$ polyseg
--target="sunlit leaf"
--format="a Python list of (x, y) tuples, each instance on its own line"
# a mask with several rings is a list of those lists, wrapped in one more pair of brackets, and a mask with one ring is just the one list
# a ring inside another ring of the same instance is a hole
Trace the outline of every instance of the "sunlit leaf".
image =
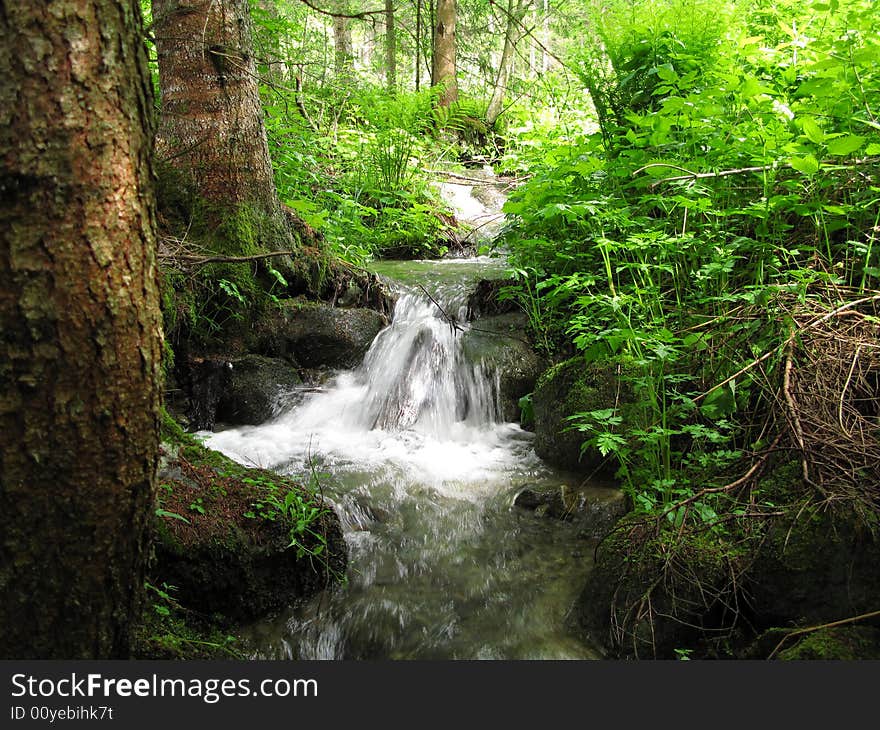
[(846, 156), (858, 150), (866, 141), (865, 137), (857, 135), (848, 135), (843, 137), (837, 138), (828, 142), (827, 147), (829, 154), (837, 156)]

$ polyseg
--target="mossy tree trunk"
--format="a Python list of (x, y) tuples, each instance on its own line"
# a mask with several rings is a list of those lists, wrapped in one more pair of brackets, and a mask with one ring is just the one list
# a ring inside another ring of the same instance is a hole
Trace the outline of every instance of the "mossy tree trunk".
[(434, 28), (432, 79), (432, 85), (443, 84), (443, 92), (438, 102), (440, 106), (449, 106), (458, 99), (455, 28), (457, 15), (456, 0), (437, 0), (436, 9), (436, 20)]
[[(223, 221), (247, 211), (249, 228), (263, 228), (255, 236), (260, 247), (278, 250), (291, 247), (290, 233), (276, 191), (260, 99), (253, 47), (253, 33), (247, 0), (153, 0), (154, 32), (158, 58), (161, 101), (161, 113), (157, 144), (158, 158), (181, 172), (200, 198), (208, 203), (217, 221)], [(240, 241), (231, 241), (230, 252), (241, 251)]]
[(161, 334), (155, 250), (155, 217), (151, 170), (151, 112), (153, 103), (138, 0), (53, 1), (0, 3), (0, 242), (0, 529), (0, 654), (4, 658), (103, 658), (128, 656), (132, 619), (140, 609), (147, 544), (146, 526), (152, 505), (158, 446)]

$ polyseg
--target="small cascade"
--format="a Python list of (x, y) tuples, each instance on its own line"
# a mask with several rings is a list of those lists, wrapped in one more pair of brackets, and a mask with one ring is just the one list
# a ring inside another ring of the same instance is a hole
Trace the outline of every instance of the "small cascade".
[(306, 476), (319, 472), (323, 493), (335, 502), (349, 549), (348, 580), (274, 620), (252, 626), (246, 633), (255, 658), (348, 659), (419, 658), (589, 658), (597, 655), (570, 633), (563, 620), (589, 565), (589, 551), (582, 550), (574, 526), (550, 523), (510, 508), (521, 484), (540, 485), (560, 478), (537, 458), (531, 446), (532, 435), (499, 417), (497, 374), (464, 356), (460, 332), (449, 320), (464, 321), (467, 294), (492, 266), (491, 260), (452, 261), (394, 263), (399, 295), (392, 324), (377, 336), (359, 369), (339, 373), (325, 387), (268, 423), (207, 434), (207, 444), (244, 463)]
[(359, 369), (340, 373), (323, 391), (310, 394), (305, 401), (267, 425), (219, 432), (210, 436), (210, 445), (236, 458), (266, 468), (293, 467), (297, 457), (306, 457), (305, 448), (333, 464), (372, 463), (384, 462), (414, 469), (440, 482), (459, 479), (460, 473), (448, 470), (450, 461), (477, 472), (502, 466), (510, 460), (509, 447), (519, 451), (529, 446), (521, 440), (507, 438), (513, 425), (501, 423), (498, 401), (498, 375), (483, 363), (468, 361), (461, 348), (461, 331), (466, 311), (466, 289), (458, 282), (452, 285), (436, 285), (430, 297), (422, 289), (401, 284), (392, 323), (376, 337)]
[(497, 378), (480, 364), (467, 362), (462, 355), (459, 332), (444, 318), (436, 305), (415, 293), (407, 293), (398, 298), (393, 324), (378, 336), (366, 357), (363, 368), (366, 390), (361, 417), (363, 425), (390, 431), (411, 429), (439, 437), (454, 433), (458, 423), (474, 426), (488, 425), (500, 421), (497, 404)]

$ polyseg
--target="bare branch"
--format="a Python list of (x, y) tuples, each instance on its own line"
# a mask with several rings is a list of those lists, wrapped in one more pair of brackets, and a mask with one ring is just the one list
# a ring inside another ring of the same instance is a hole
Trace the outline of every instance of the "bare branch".
[(368, 10), (357, 13), (349, 14), (326, 10), (320, 8), (315, 5), (309, 0), (299, 0), (311, 9), (320, 14), (336, 18), (359, 19), (365, 19), (370, 16), (385, 14), (385, 9)]
[(794, 630), (784, 636), (766, 659), (771, 660), (779, 651), (785, 642), (792, 637), (813, 632), (827, 628), (831, 628), (856, 622), (880, 616), (880, 610), (870, 612), (840, 620), (796, 630)]
[(213, 263), (245, 263), (274, 257), (291, 256), (295, 256), (299, 253), (295, 251), (279, 251), (245, 256), (200, 256), (188, 254), (171, 254), (163, 255), (160, 253), (160, 261), (164, 260), (173, 263), (185, 264), (189, 266), (197, 267)]

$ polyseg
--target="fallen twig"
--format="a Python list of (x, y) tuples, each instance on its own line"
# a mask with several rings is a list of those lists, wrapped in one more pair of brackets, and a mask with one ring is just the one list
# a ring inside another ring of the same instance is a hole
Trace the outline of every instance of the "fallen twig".
[(880, 301), (880, 294), (878, 294), (849, 302), (836, 308), (799, 329), (795, 329), (790, 336), (778, 346), (770, 350), (735, 373), (703, 393), (697, 396), (692, 401), (696, 403), (718, 389), (728, 384), (768, 359), (782, 348), (788, 346), (800, 334), (814, 328), (824, 322), (850, 309), (869, 302)]
[(787, 640), (795, 636), (801, 635), (823, 629), (831, 628), (872, 618), (880, 617), (880, 611), (873, 611), (868, 613), (862, 614), (852, 617), (809, 627), (801, 629), (793, 630), (782, 638), (770, 654), (768, 655), (767, 660), (771, 660), (776, 655)]

